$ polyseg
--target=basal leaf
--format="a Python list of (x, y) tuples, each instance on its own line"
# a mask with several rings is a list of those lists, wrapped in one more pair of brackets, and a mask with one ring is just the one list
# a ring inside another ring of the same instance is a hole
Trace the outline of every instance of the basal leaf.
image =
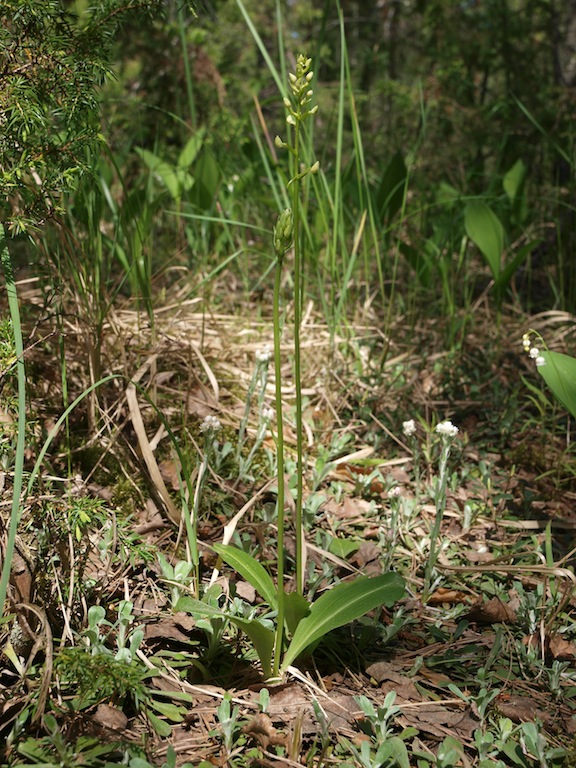
[(216, 544), (212, 547), (218, 555), (244, 579), (252, 585), (263, 599), (273, 608), (277, 608), (277, 593), (276, 588), (271, 577), (261, 563), (256, 560), (249, 554), (235, 547), (221, 544)]
[(289, 633), (293, 635), (299, 623), (310, 611), (311, 603), (303, 596), (296, 592), (286, 593), (284, 599), (284, 610), (285, 624)]
[(300, 621), (284, 657), (282, 667), (282, 672), (308, 647), (331, 631), (353, 621), (382, 604), (391, 605), (404, 595), (405, 587), (404, 581), (397, 573), (389, 573), (375, 578), (361, 577), (352, 582), (340, 584), (325, 593), (311, 605), (309, 614)]
[(272, 677), (272, 655), (274, 646), (275, 636), (274, 632), (263, 625), (259, 619), (245, 619), (234, 616), (228, 616), (229, 620), (247, 634), (251, 641), (257, 653), (261, 663), (263, 674), (266, 679)]
[(205, 132), (205, 128), (201, 128), (193, 134), (187, 142), (181, 152), (178, 158), (178, 168), (186, 170), (192, 165), (202, 147), (204, 142)]
[(479, 249), (485, 258), (489, 266), (493, 276), (497, 279), (500, 273), (501, 260), (504, 244), (504, 232), (501, 222), (488, 205), (481, 201), (470, 201), (465, 208), (464, 216), (466, 233)]
[(570, 414), (576, 418), (576, 359), (567, 355), (555, 352), (545, 351), (541, 353), (547, 364), (538, 367), (538, 371), (555, 396), (570, 413)]

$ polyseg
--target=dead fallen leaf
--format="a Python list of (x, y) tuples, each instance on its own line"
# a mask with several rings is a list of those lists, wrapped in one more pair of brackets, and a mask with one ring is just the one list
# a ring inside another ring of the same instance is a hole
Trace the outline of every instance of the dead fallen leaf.
[(485, 602), (479, 601), (472, 606), (467, 616), (468, 620), (480, 624), (511, 623), (516, 623), (516, 614), (509, 604), (505, 603), (499, 597), (495, 597)]
[(536, 719), (540, 720), (546, 727), (554, 724), (553, 718), (547, 713), (539, 708), (534, 699), (527, 697), (504, 693), (496, 697), (495, 701), (495, 705), (499, 713), (505, 717), (508, 717), (513, 723), (532, 722)]
[(160, 639), (186, 643), (190, 642), (190, 637), (179, 629), (176, 622), (173, 618), (170, 618), (146, 624), (144, 628), (144, 636), (147, 641)]
[(238, 581), (235, 585), (236, 593), (238, 597), (251, 604), (253, 604), (256, 600), (256, 591), (254, 587), (249, 583), (244, 581)]
[(554, 659), (561, 660), (572, 660), (576, 658), (576, 645), (566, 640), (560, 635), (553, 635), (549, 640), (548, 649)]
[(101, 703), (97, 708), (95, 712), (92, 716), (92, 720), (98, 725), (112, 730), (119, 731), (126, 730), (128, 723), (128, 719), (124, 713), (116, 707)]
[(458, 604), (467, 603), (469, 596), (467, 593), (461, 591), (440, 587), (432, 593), (428, 599), (428, 602), (432, 604)]
[(259, 713), (242, 729), (243, 733), (257, 742), (260, 747), (265, 750), (270, 746), (286, 746), (287, 735), (277, 731), (268, 715), (264, 713)]

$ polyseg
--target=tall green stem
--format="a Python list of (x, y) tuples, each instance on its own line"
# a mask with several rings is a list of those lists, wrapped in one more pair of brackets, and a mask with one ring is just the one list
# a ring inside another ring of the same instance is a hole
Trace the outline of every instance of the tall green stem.
[(295, 422), (296, 426), (297, 463), (296, 473), (297, 477), (295, 511), (296, 563), (296, 590), (299, 594), (303, 594), (304, 579), (304, 547), (302, 517), (303, 505), (303, 433), (302, 410), (300, 338), (302, 307), (302, 281), (301, 258), (301, 245), (299, 233), (300, 219), (300, 180), (298, 176), (299, 143), (300, 139), (300, 121), (296, 120), (294, 131), (294, 153), (291, 158), (292, 162), (292, 203), (294, 226), (294, 238), (293, 242), (294, 254), (294, 378), (296, 402)]
[(275, 277), (273, 307), (274, 337), (275, 390), (276, 420), (277, 424), (276, 435), (278, 488), (277, 495), (277, 518), (278, 540), (277, 552), (278, 610), (274, 654), (273, 677), (278, 677), (282, 654), (284, 631), (284, 615), (285, 609), (284, 602), (284, 543), (285, 497), (284, 489), (285, 475), (282, 391), (281, 350), (281, 327), (280, 294), (283, 259), (283, 249), (276, 249), (277, 260)]
[(5, 279), (10, 315), (11, 315), (15, 344), (18, 398), (17, 439), (14, 466), (13, 494), (11, 514), (4, 554), (4, 559), (0, 581), (0, 620), (3, 616), (17, 531), (20, 518), (20, 500), (22, 487), (25, 441), (26, 413), (26, 380), (23, 345), (18, 298), (11, 261), (3, 226), (0, 222), (0, 258)]

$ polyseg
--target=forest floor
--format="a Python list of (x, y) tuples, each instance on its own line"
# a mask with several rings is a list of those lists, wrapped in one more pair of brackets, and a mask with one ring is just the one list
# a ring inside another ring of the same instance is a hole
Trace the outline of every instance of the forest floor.
[[(59, 323), (32, 286), (29, 291), (27, 362), (30, 412), (27, 463), (30, 468), (64, 407), (102, 375), (118, 374), (83, 400), (51, 444), (23, 510), (12, 581), (14, 619), (0, 640), (0, 765), (258, 766), (323, 765), (376, 766), (571, 765), (576, 732), (575, 457), (569, 438), (570, 425), (522, 351), (521, 335), (532, 326), (545, 334), (550, 347), (574, 331), (569, 316), (553, 312), (529, 318), (510, 308), (497, 320), (481, 301), (450, 343), (449, 321), (406, 327), (400, 317), (384, 335), (379, 319), (366, 307), (358, 324), (333, 335), (310, 304), (302, 324), (303, 388), (305, 403), (307, 584), (313, 595), (357, 573), (374, 575), (395, 569), (406, 581), (406, 597), (332, 633), (278, 685), (265, 685), (253, 647), (236, 629), (173, 608), (190, 581), (184, 570), (170, 578), (170, 568), (187, 558), (180, 519), (182, 470), (158, 410), (187, 451), (195, 485), (203, 452), (200, 424), (210, 414), (221, 421), (215, 458), (203, 486), (198, 531), (201, 572), (206, 585), (217, 562), (211, 549), (234, 518), (234, 543), (256, 554), (275, 576), (276, 548), (273, 436), (268, 431), (250, 467), (240, 472), (234, 453), (259, 350), (272, 343), (272, 324), (253, 308), (212, 312), (203, 301), (181, 299), (156, 311), (154, 327), (133, 308), (111, 308), (100, 334), (74, 306)], [(423, 576), (436, 509), (434, 492), (441, 444), (434, 425), (447, 418), (460, 429), (450, 449), (447, 502), (433, 587), (423, 600)], [(260, 610), (254, 587), (221, 565), (220, 598)], [(290, 332), (287, 324), (285, 390), (289, 473), (294, 468), (293, 386), (290, 370)], [(10, 379), (3, 377), (3, 456), (10, 457)], [(3, 525), (10, 515), (10, 458), (1, 473)], [(245, 459), (260, 427), (255, 394), (246, 429)], [(266, 406), (274, 401), (272, 366), (261, 398)], [(416, 435), (407, 438), (401, 425), (416, 420)], [(288, 541), (287, 574), (294, 570)], [(136, 379), (146, 395), (127, 385)]]

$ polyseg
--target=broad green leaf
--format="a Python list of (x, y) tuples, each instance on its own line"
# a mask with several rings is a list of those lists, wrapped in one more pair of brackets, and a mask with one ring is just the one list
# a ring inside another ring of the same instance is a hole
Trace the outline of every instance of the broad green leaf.
[(217, 616), (221, 617), (227, 615), (221, 609), (213, 607), (202, 601), (196, 599), (190, 596), (182, 596), (177, 602), (174, 608), (175, 612), (185, 612), (192, 615), (211, 616)]
[(353, 621), (382, 604), (391, 605), (404, 595), (405, 587), (404, 581), (397, 573), (389, 573), (375, 578), (361, 577), (352, 582), (340, 584), (325, 593), (311, 605), (309, 614), (301, 620), (283, 659), (282, 672), (308, 647), (331, 631)]
[(178, 160), (178, 169), (187, 170), (193, 163), (203, 145), (205, 134), (205, 129), (202, 127), (192, 135), (180, 153)]
[(252, 585), (263, 599), (273, 608), (277, 608), (277, 591), (275, 586), (271, 577), (262, 564), (246, 552), (232, 546), (220, 544), (216, 544), (212, 546), (216, 553), (244, 579)]
[(221, 175), (219, 166), (214, 155), (209, 149), (205, 149), (199, 157), (194, 168), (194, 177), (195, 185), (190, 200), (196, 207), (199, 211), (207, 213), (212, 209), (213, 204), (220, 182)]
[(146, 715), (155, 731), (157, 735), (166, 738), (171, 736), (172, 730), (170, 726), (164, 721), (158, 717), (153, 713), (147, 709)]
[(151, 173), (157, 177), (167, 189), (170, 195), (175, 201), (181, 198), (184, 191), (188, 190), (194, 185), (194, 180), (192, 176), (180, 168), (174, 166), (163, 160), (148, 150), (142, 148), (136, 147), (136, 151), (148, 167)]
[(392, 759), (392, 765), (399, 766), (399, 768), (411, 768), (410, 761), (406, 745), (402, 739), (397, 736), (393, 736), (386, 739), (387, 751), (387, 757)]
[(329, 552), (343, 559), (347, 558), (351, 554), (359, 549), (360, 545), (360, 541), (355, 541), (348, 539), (343, 539), (334, 537), (329, 544)]
[(285, 624), (290, 634), (293, 635), (299, 623), (309, 612), (311, 603), (304, 597), (295, 591), (290, 593), (286, 593), (284, 598)]
[(520, 158), (507, 172), (503, 179), (503, 188), (507, 196), (511, 202), (515, 201), (517, 197), (522, 191), (527, 170), (526, 166)]
[(485, 258), (495, 279), (500, 275), (501, 259), (504, 246), (504, 232), (501, 222), (488, 205), (481, 201), (470, 201), (465, 208), (464, 216), (466, 233), (479, 249)]
[(436, 202), (447, 207), (450, 207), (459, 200), (461, 196), (459, 191), (451, 185), (444, 181), (440, 183), (436, 192)]
[(259, 619), (245, 619), (234, 616), (228, 616), (229, 620), (246, 633), (252, 642), (260, 660), (264, 677), (267, 679), (272, 676), (272, 656), (275, 639), (275, 633), (263, 625)]
[(567, 355), (555, 352), (545, 351), (541, 353), (547, 364), (538, 367), (538, 371), (555, 396), (570, 413), (570, 414), (576, 418), (576, 359)]
[(176, 705), (169, 702), (160, 702), (155, 700), (151, 705), (158, 712), (172, 722), (178, 723), (182, 722), (187, 711), (185, 708)]

